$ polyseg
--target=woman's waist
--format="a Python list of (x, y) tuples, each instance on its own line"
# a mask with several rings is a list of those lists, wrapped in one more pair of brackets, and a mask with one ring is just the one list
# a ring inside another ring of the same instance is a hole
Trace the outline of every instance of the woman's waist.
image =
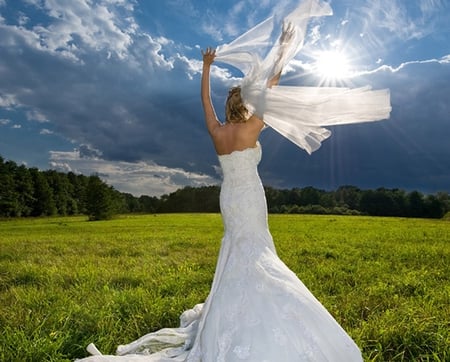
[(257, 170), (253, 168), (254, 169), (245, 169), (226, 171), (223, 172), (223, 184), (227, 183), (238, 184), (244, 184), (259, 183), (260, 179)]
[(257, 188), (261, 187), (261, 180), (257, 177), (253, 178), (247, 177), (245, 178), (224, 178), (221, 187), (222, 191), (231, 189), (231, 193), (238, 194), (244, 192), (251, 191)]

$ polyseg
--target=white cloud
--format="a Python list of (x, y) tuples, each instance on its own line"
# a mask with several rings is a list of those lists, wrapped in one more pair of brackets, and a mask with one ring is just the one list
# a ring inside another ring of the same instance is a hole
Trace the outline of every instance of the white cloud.
[(0, 119), (0, 125), (6, 125), (10, 123), (12, 121), (8, 119)]
[(129, 65), (137, 69), (141, 69), (145, 71), (170, 70), (174, 67), (173, 63), (174, 61), (171, 56), (167, 57), (162, 53), (164, 49), (170, 51), (172, 47), (173, 42), (172, 42), (165, 38), (160, 37), (157, 39), (146, 33), (135, 34), (133, 38), (133, 46), (129, 49), (128, 58), (126, 61)]
[(443, 11), (444, 5), (444, 0), (420, 0), (419, 2), (419, 6), (421, 10), (424, 15), (433, 14), (440, 11), (442, 9)]
[(366, 22), (366, 28), (364, 33), (372, 31), (370, 29), (380, 28), (388, 30), (392, 36), (405, 40), (417, 39), (421, 39), (430, 34), (436, 30), (440, 30), (440, 26), (448, 23), (448, 19), (440, 18), (440, 13), (444, 8), (444, 3), (440, 0), (422, 0), (418, 2), (407, 2), (399, 0), (378, 0), (367, 2), (360, 15)]
[[(161, 164), (167, 164), (171, 167), (184, 167), (193, 159), (194, 149), (209, 142), (206, 133), (192, 138), (184, 138), (190, 132), (196, 135), (203, 130), (201, 107), (192, 111), (191, 102), (194, 97), (198, 99), (198, 83), (193, 81), (201, 70), (198, 61), (179, 53), (182, 46), (167, 37), (148, 34), (138, 27), (133, 19), (123, 20), (123, 12), (120, 17), (112, 6), (126, 7), (127, 1), (76, 2), (47, 0), (33, 2), (34, 6), (52, 17), (50, 22), (41, 28), (33, 27), (36, 22), (31, 13), (27, 13), (31, 18), (26, 28), (13, 25), (0, 25), (0, 76), (2, 80), (0, 92), (0, 108), (21, 108), (29, 121), (50, 122), (55, 133), (75, 144), (91, 144), (105, 154), (104, 158), (131, 161), (152, 159)], [(110, 11), (98, 12), (94, 6), (102, 6)], [(124, 57), (115, 56), (122, 50), (127, 52)], [(209, 163), (203, 160), (203, 169), (210, 168)], [(215, 71), (225, 78), (225, 71)], [(120, 45), (123, 35), (128, 39)]]
[(40, 134), (43, 135), (50, 135), (54, 133), (54, 132), (48, 129), (44, 129), (46, 128), (42, 129), (41, 128)]
[(234, 3), (228, 3), (230, 7), (220, 12), (214, 12), (209, 9), (205, 12), (201, 13), (199, 17), (199, 21), (201, 25), (201, 30), (218, 42), (228, 41), (243, 33), (273, 14), (285, 13), (288, 5), (292, 5), (295, 1), (289, 0), (241, 0)]
[(91, 158), (81, 157), (79, 149), (71, 152), (50, 151), (50, 164), (52, 168), (64, 172), (71, 172), (80, 173), (85, 175), (98, 174), (109, 184), (114, 186), (118, 191), (130, 193), (136, 196), (144, 195), (155, 196), (159, 196), (173, 192), (178, 189), (185, 186), (192, 186), (194, 187), (218, 184), (218, 180), (210, 176), (201, 173), (189, 172), (179, 168), (171, 168), (159, 165), (153, 162), (124, 162), (110, 161), (99, 158)]
[[(221, 30), (216, 24), (209, 22), (207, 23), (203, 23), (201, 26), (202, 31), (211, 37), (218, 42), (224, 41), (223, 40), (222, 32)], [(230, 31), (230, 26), (229, 23), (226, 27), (228, 32)]]
[(0, 92), (0, 107), (7, 109), (9, 109), (19, 104), (15, 96), (11, 94), (1, 94)]
[(36, 121), (40, 123), (45, 123), (49, 122), (48, 118), (42, 113), (39, 111), (35, 109), (36, 110), (27, 111), (26, 114), (27, 120), (32, 121)]
[[(84, 52), (84, 48), (88, 47), (95, 51), (105, 50), (113, 53), (120, 58), (127, 57), (128, 47), (133, 43), (132, 35), (136, 32), (137, 25), (131, 16), (124, 16), (123, 11), (132, 12), (133, 8), (132, 3), (125, 1), (107, 1), (93, 2), (86, 0), (73, 1), (69, 0), (45, 0), (41, 1), (28, 1), (29, 4), (34, 6), (52, 19), (49, 25), (36, 25), (29, 28), (18, 27), (17, 31), (38, 49), (51, 52), (75, 60), (80, 60)], [(21, 25), (27, 24), (29, 19), (23, 14)]]
[[(354, 72), (352, 76), (356, 77), (364, 75), (372, 74), (383, 71), (388, 71), (394, 73), (399, 71), (408, 66), (416, 64), (427, 64), (432, 63), (445, 64), (450, 63), (450, 55), (447, 55), (439, 59), (416, 60), (406, 62), (402, 63), (396, 67), (389, 65), (382, 65), (375, 69), (366, 71)], [(376, 62), (379, 63), (379, 61)]]
[(320, 41), (321, 37), (320, 29), (320, 25), (316, 25), (309, 31), (307, 42), (308, 40), (308, 46), (309, 44), (313, 45), (319, 41)]
[(386, 2), (383, 2), (381, 7), (377, 9), (381, 14), (378, 25), (383, 28), (387, 28), (392, 33), (396, 34), (400, 37), (405, 39), (420, 38), (424, 36), (424, 28), (415, 22), (408, 15), (407, 10), (402, 3), (394, 1), (390, 1)]
[(450, 63), (450, 54), (445, 56), (444, 55), (441, 59), (441, 62), (444, 63)]
[(202, 12), (195, 5), (195, 0), (166, 0), (168, 4), (171, 8), (171, 11), (179, 14), (185, 17), (188, 13), (189, 15), (190, 16), (196, 17)]
[(20, 13), (18, 20), (19, 25), (24, 26), (29, 22), (30, 18), (24, 14), (22, 13)]

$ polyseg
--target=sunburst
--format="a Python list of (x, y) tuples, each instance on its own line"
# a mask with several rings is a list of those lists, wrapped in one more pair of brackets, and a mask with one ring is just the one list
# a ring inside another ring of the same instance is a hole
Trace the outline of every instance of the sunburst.
[(339, 83), (346, 83), (349, 78), (351, 78), (352, 74), (351, 64), (347, 55), (343, 52), (335, 50), (323, 50), (314, 55), (313, 71), (320, 79), (321, 85), (335, 85)]

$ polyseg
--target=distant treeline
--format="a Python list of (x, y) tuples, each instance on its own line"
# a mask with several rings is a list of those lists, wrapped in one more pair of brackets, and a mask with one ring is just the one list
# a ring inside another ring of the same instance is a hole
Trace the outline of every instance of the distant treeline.
[[(265, 191), (269, 213), (321, 214), (360, 215), (413, 217), (426, 218), (442, 218), (450, 209), (450, 195), (444, 191), (433, 195), (425, 195), (417, 191), (408, 192), (398, 189), (379, 188), (375, 190), (362, 190), (353, 186), (343, 186), (334, 191), (325, 191), (311, 187), (287, 189), (280, 190), (265, 186)], [(219, 198), (220, 188), (216, 186), (196, 188), (186, 187), (168, 195), (161, 196), (156, 212), (219, 212)]]
[(18, 166), (14, 161), (5, 161), (0, 155), (0, 217), (16, 217), (66, 215), (77, 215), (84, 214), (89, 215), (91, 219), (106, 219), (118, 212), (127, 210), (122, 208), (125, 204), (123, 195), (105, 183), (97, 176), (86, 176), (73, 173), (63, 173), (53, 170), (41, 171), (36, 168), (28, 168), (24, 165)]
[[(53, 170), (41, 171), (36, 168), (28, 168), (22, 165), (18, 166), (14, 161), (5, 161), (0, 155), (0, 217), (16, 217), (88, 214), (90, 220), (107, 219), (118, 213), (164, 213), (187, 212), (219, 212), (219, 186), (187, 187), (160, 197), (141, 196), (137, 197), (127, 193), (121, 193), (105, 183), (96, 175), (86, 176), (73, 173), (64, 173)], [(265, 187), (269, 213), (292, 213), (394, 216), (432, 218), (442, 218), (450, 209), (450, 196), (448, 192), (442, 192), (432, 195), (425, 195), (417, 191), (408, 192), (398, 189), (390, 189), (362, 190), (353, 186), (343, 186), (334, 191), (326, 191), (310, 187), (283, 190)]]

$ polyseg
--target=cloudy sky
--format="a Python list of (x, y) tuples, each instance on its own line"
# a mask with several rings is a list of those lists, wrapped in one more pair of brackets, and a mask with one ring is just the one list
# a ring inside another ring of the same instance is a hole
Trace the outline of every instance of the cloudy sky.
[[(201, 60), (200, 49), (229, 42), (273, 13), (292, 8), (299, 0), (166, 0), (162, 1), (126, 0), (0, 0), (0, 156), (33, 167), (89, 174), (97, 173), (120, 191), (159, 196), (187, 185), (196, 186), (220, 183), (220, 173), (216, 156), (205, 129), (199, 95)], [(263, 131), (261, 138), (263, 153), (260, 171), (264, 184), (281, 188), (312, 186), (325, 189), (334, 189), (341, 185), (354, 185), (363, 188), (389, 187), (426, 192), (450, 191), (450, 1), (444, 0), (330, 0), (334, 15), (313, 20), (310, 24), (305, 46), (283, 75), (282, 83), (306, 86), (326, 85), (355, 87), (369, 84), (374, 88), (390, 88), (393, 111), (389, 120), (378, 122), (330, 128), (333, 134), (311, 156), (270, 129)], [(230, 85), (236, 84), (241, 74), (218, 62), (212, 70), (212, 94), (219, 117), (223, 118), (224, 97)]]

